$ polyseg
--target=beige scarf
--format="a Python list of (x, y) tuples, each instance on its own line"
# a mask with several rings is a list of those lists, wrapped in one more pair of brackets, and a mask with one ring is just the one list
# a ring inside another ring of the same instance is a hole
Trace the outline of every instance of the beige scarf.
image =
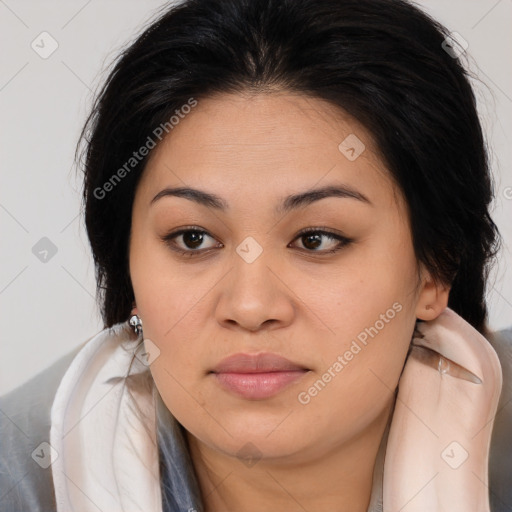
[(383, 481), (383, 512), (415, 512), (438, 511), (463, 512), (489, 512), (488, 465), (492, 430), (502, 386), (502, 372), (498, 356), (488, 341), (466, 321), (447, 307), (435, 321), (418, 323), (419, 335), (412, 340), (412, 347), (401, 377), (386, 450)]
[[(394, 411), (382, 442), (374, 473), (375, 477), (369, 512), (489, 512), (488, 465), (492, 429), (502, 385), (501, 367), (496, 353), (486, 339), (457, 314), (447, 308), (435, 321), (418, 323), (419, 336), (415, 337), (400, 380)], [(138, 345), (127, 322), (102, 331), (84, 345), (69, 367), (60, 384), (51, 411), (50, 443), (52, 447), (52, 471), (58, 512), (134, 512), (162, 512), (162, 507), (156, 427), (156, 397), (148, 366), (133, 356)]]

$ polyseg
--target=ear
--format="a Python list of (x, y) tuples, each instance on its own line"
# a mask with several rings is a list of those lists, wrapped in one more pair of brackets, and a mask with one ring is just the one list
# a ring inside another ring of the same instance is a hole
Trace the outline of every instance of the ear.
[(131, 316), (136, 315), (138, 315), (138, 310), (135, 303), (132, 304)]
[(423, 266), (421, 270), (422, 278), (418, 300), (416, 307), (416, 317), (421, 320), (428, 321), (437, 318), (447, 306), (451, 286), (443, 283), (436, 283), (428, 271), (427, 272)]

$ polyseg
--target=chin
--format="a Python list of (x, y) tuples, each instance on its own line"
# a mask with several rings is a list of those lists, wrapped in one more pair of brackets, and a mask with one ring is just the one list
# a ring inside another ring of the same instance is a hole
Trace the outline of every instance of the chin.
[(287, 441), (276, 439), (272, 440), (268, 438), (266, 434), (260, 435), (245, 435), (231, 439), (228, 446), (224, 445), (214, 445), (214, 449), (221, 451), (232, 457), (237, 458), (249, 467), (261, 460), (290, 460), (290, 458), (294, 458), (301, 449), (289, 436)]
[[(295, 424), (293, 429), (275, 426), (280, 423), (273, 423), (273, 427), (263, 427), (253, 420), (227, 424), (223, 425), (229, 434), (225, 433), (223, 429), (223, 435), (212, 437), (211, 431), (207, 433), (203, 432), (198, 435), (192, 434), (213, 449), (220, 451), (230, 456), (240, 458), (246, 457), (253, 458), (263, 458), (267, 459), (289, 457), (293, 456), (307, 447), (300, 445), (297, 441), (306, 439), (300, 434), (305, 430)], [(308, 443), (314, 440), (307, 439)]]

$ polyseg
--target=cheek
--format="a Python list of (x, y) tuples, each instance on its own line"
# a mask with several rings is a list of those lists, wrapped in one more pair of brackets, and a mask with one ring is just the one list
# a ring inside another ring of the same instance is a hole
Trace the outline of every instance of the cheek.
[(324, 437), (333, 439), (338, 438), (348, 439), (352, 438), (372, 424), (384, 411), (387, 405), (391, 403), (407, 353), (410, 341), (408, 332), (412, 330), (414, 323), (408, 317), (408, 312), (403, 308), (383, 325), (375, 322), (359, 331), (359, 335), (342, 342), (337, 346), (323, 346), (324, 365), (319, 373), (300, 389), (296, 399), (300, 404), (296, 418), (300, 417), (307, 423), (308, 418), (314, 421), (316, 429), (324, 433)]
[[(301, 390), (305, 393), (302, 397), (310, 416), (324, 417), (327, 410), (337, 426), (343, 425), (347, 432), (356, 432), (373, 420), (391, 399), (396, 388), (405, 360), (415, 324), (415, 296), (413, 292), (416, 276), (416, 264), (412, 248), (389, 248), (393, 257), (374, 257), (383, 254), (382, 248), (378, 251), (369, 251), (342, 270), (338, 276), (331, 276), (331, 280), (323, 284), (321, 293), (311, 296), (308, 305), (329, 328), (317, 347), (322, 369), (317, 379)], [(324, 428), (332, 429), (327, 421)]]
[(138, 310), (144, 323), (144, 335), (155, 340), (163, 340), (170, 334), (179, 320), (184, 317), (191, 308), (200, 301), (204, 283), (195, 279), (189, 264), (178, 264), (172, 258), (171, 252), (150, 228), (146, 229), (138, 226), (131, 241), (129, 258), (130, 266), (130, 275)]
[[(412, 249), (386, 247), (387, 251), (376, 247), (346, 258), (336, 271), (326, 272), (319, 268), (299, 276), (292, 268), (287, 276), (287, 282), (293, 282), (293, 292), (304, 301), (302, 310), (309, 318), (311, 325), (315, 324), (322, 333), (322, 351), (332, 357), (332, 352), (338, 353), (349, 349), (352, 340), (357, 339), (364, 343), (378, 334), (379, 345), (388, 349), (395, 344), (406, 339), (413, 328), (415, 320), (415, 300), (416, 264)], [(393, 254), (393, 257), (384, 258), (382, 254)]]

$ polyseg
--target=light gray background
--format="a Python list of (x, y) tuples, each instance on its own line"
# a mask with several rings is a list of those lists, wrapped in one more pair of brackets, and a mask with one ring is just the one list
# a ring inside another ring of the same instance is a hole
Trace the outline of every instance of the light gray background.
[[(138, 1), (35, 1), (0, 0), (0, 43), (3, 51), (0, 57), (1, 155), (0, 215), (1, 237), (0, 298), (0, 395), (14, 388), (99, 331), (103, 326), (95, 302), (95, 279), (92, 258), (80, 215), (81, 183), (73, 161), (75, 145), (95, 92), (106, 76), (107, 67), (123, 48), (138, 35), (164, 1)], [(493, 287), (489, 296), (491, 328), (498, 329), (512, 325), (512, 256), (509, 247), (512, 241), (512, 181), (511, 160), (512, 108), (512, 0), (447, 1), (437, 0), (417, 2), (452, 31), (459, 32), (469, 44), (470, 67), (490, 88), (476, 84), (480, 111), (491, 148), (497, 195), (494, 216), (504, 238), (504, 248), (493, 278)], [(58, 42), (58, 49), (44, 60), (30, 46), (44, 30)], [(57, 248), (56, 254), (43, 263), (31, 250), (42, 237), (48, 237)]]

